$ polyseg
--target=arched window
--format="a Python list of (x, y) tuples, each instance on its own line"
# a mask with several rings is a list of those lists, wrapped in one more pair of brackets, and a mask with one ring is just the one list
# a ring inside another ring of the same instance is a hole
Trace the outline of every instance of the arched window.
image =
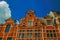
[(9, 32), (11, 25), (8, 24), (6, 27), (5, 32)]

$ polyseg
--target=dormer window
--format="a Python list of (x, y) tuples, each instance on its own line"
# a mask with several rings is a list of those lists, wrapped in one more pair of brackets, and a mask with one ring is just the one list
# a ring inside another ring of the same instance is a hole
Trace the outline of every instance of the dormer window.
[(50, 26), (52, 25), (52, 20), (47, 20), (47, 25)]

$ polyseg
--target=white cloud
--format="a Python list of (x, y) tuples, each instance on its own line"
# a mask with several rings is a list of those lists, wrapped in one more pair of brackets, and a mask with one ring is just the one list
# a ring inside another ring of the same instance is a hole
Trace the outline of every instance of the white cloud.
[(19, 22), (20, 21), (16, 20), (16, 24), (19, 24)]
[(5, 20), (11, 17), (11, 12), (8, 4), (6, 3), (8, 2), (2, 1), (0, 3), (0, 25), (2, 23), (3, 24)]

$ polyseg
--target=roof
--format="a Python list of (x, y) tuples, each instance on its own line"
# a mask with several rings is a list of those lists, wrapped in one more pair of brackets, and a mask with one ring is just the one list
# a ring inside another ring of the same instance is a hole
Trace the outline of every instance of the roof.
[(4, 21), (7, 21), (12, 20), (13, 21), (17, 21), (12, 18), (9, 18)]

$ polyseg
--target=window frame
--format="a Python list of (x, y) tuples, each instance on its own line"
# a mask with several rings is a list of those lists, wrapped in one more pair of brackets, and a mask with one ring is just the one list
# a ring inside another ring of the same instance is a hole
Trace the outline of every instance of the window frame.
[(34, 23), (33, 22), (34, 20), (33, 19), (29, 19), (28, 21), (28, 25), (29, 27), (33, 26)]
[(41, 37), (40, 33), (35, 33), (35, 38), (40, 38)]
[(0, 38), (2, 40), (3, 40), (1, 36)]
[[(57, 37), (56, 30), (46, 30), (47, 39), (48, 38), (56, 38)], [(47, 33), (47, 31), (48, 31), (48, 32)], [(53, 32), (50, 32), (51, 31)], [(49, 35), (49, 36), (48, 37), (48, 35)]]
[[(46, 24), (47, 26), (53, 26), (53, 21), (50, 19), (46, 19)], [(47, 21), (51, 21), (52, 22), (48, 25), (48, 22)]]
[(60, 24), (60, 19), (59, 21), (60, 18), (58, 18), (58, 24)]
[(6, 24), (5, 32), (8, 32), (6, 33), (10, 32), (11, 26), (9, 23), (7, 26)]
[(19, 35), (18, 35), (20, 39), (23, 39), (25, 35), (23, 34), (25, 33), (19, 33)]
[[(12, 37), (7, 37), (7, 40), (11, 40), (12, 40)], [(10, 38), (11, 38), (11, 39), (10, 39)]]
[(33, 36), (32, 33), (27, 33), (27, 37), (30, 38), (34, 37)]

